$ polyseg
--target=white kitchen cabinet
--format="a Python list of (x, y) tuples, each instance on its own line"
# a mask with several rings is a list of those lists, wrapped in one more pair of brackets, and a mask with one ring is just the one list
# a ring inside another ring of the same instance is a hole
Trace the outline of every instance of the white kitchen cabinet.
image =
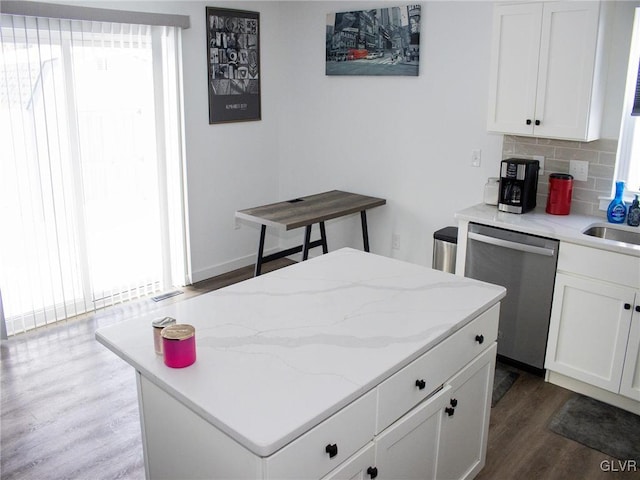
[(545, 366), (548, 370), (613, 393), (622, 395), (640, 402), (640, 368), (639, 364), (640, 334), (640, 293), (638, 289), (640, 272), (640, 258), (568, 244), (561, 244), (554, 293)]
[(589, 141), (599, 138), (605, 79), (603, 52), (607, 2), (577, 2), (559, 1), (495, 6), (494, 15), (488, 115), (488, 130), (510, 134)]
[[(494, 343), (437, 391), (374, 438), (374, 443), (369, 445), (328, 475), (324, 480), (369, 479), (389, 480), (434, 479), (461, 480), (475, 477), (484, 464), (487, 440), (491, 397), (497, 345)], [(371, 453), (371, 445), (375, 445), (375, 458)]]
[(452, 388), (446, 411), (442, 421), (436, 478), (458, 480), (474, 478), (484, 465), (488, 433), (489, 418), (497, 345), (496, 344), (453, 378), (448, 384)]
[(618, 394), (620, 384), (631, 320), (631, 312), (625, 309), (625, 305), (633, 305), (636, 290), (631, 288), (584, 278), (558, 273), (556, 277), (549, 338), (547, 349), (546, 368)]
[[(140, 408), (142, 419), (147, 478), (188, 478), (341, 479), (457, 479), (472, 478), (484, 465), (493, 375), (495, 365), (499, 305), (498, 303), (430, 350), (365, 394), (269, 457), (263, 458), (254, 455), (140, 374), (138, 378)], [(403, 396), (422, 395), (416, 403), (400, 402), (386, 394), (390, 386), (404, 391)], [(444, 376), (442, 383), (423, 395), (420, 382), (422, 378)], [(388, 418), (392, 411), (396, 416), (387, 427), (375, 429), (375, 425)], [(329, 446), (335, 446), (335, 454), (329, 454)], [(401, 384), (407, 384), (410, 388), (402, 390)], [(404, 405), (401, 410), (396, 409), (397, 404)]]
[(375, 466), (380, 480), (409, 480), (418, 478), (426, 480), (436, 479), (436, 473), (439, 439), (441, 423), (445, 414), (444, 410), (449, 400), (450, 386), (443, 389), (411, 411), (405, 416), (382, 433), (376, 439), (376, 462)]

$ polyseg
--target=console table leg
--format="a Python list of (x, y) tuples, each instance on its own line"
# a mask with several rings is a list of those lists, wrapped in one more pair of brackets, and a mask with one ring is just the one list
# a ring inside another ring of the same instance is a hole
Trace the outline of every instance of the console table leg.
[(305, 228), (305, 236), (303, 246), (303, 255), (302, 260), (304, 261), (308, 259), (308, 256), (310, 240), (312, 225), (307, 225)]
[(367, 211), (363, 210), (360, 212), (361, 216), (362, 232), (363, 237), (364, 251), (366, 252), (370, 252), (369, 247), (368, 232), (367, 225), (366, 212)]
[(325, 223), (323, 222), (319, 222), (322, 246), (323, 254), (324, 254), (328, 253), (328, 249), (326, 236)]
[(265, 241), (266, 225), (261, 225), (261, 230), (259, 244), (258, 252), (255, 267), (254, 276), (259, 276), (261, 273), (261, 269), (263, 261), (264, 243)]

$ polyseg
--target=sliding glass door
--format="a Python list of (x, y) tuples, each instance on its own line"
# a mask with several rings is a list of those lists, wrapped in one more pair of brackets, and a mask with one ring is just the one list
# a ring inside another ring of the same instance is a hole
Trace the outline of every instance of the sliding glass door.
[(178, 36), (173, 28), (49, 19), (2, 15), (1, 31), (2, 61), (0, 65), (0, 229), (0, 285), (9, 335), (130, 299), (160, 291), (185, 281), (184, 233), (179, 75)]

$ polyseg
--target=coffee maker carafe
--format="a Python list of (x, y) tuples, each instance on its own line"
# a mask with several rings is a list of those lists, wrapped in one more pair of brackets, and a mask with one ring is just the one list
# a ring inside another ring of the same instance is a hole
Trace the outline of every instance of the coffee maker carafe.
[(501, 162), (499, 194), (498, 207), (499, 210), (511, 213), (524, 213), (535, 208), (536, 204), (537, 185), (538, 181), (539, 161), (534, 160), (510, 158)]

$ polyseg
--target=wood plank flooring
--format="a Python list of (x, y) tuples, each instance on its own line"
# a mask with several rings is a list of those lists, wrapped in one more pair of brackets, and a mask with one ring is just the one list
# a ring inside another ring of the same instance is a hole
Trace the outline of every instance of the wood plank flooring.
[(615, 461), (612, 457), (556, 434), (546, 428), (555, 413), (572, 395), (571, 391), (546, 382), (540, 377), (521, 371), (520, 375), (512, 387), (491, 411), (487, 457), (486, 466), (475, 479), (480, 480), (492, 480), (511, 479), (578, 480), (613, 479), (617, 480), (640, 479), (640, 469), (636, 472), (604, 472), (600, 466), (602, 461)]
[[(97, 342), (94, 337), (96, 329), (251, 277), (252, 266), (182, 289), (185, 293), (157, 303), (147, 300), (122, 305), (87, 316), (13, 337), (1, 343), (1, 373), (0, 476), (3, 480), (24, 479), (87, 479), (144, 479), (144, 470), (135, 378), (131, 367)], [(522, 371), (519, 379), (492, 411), (487, 465), (477, 478), (482, 480), (535, 479), (639, 479), (640, 473), (606, 473), (601, 471), (600, 462), (611, 459), (605, 455), (559, 436), (545, 429), (549, 419), (571, 394), (566, 390), (544, 382), (539, 378)], [(282, 267), (290, 262), (285, 259), (268, 264), (268, 270)]]

